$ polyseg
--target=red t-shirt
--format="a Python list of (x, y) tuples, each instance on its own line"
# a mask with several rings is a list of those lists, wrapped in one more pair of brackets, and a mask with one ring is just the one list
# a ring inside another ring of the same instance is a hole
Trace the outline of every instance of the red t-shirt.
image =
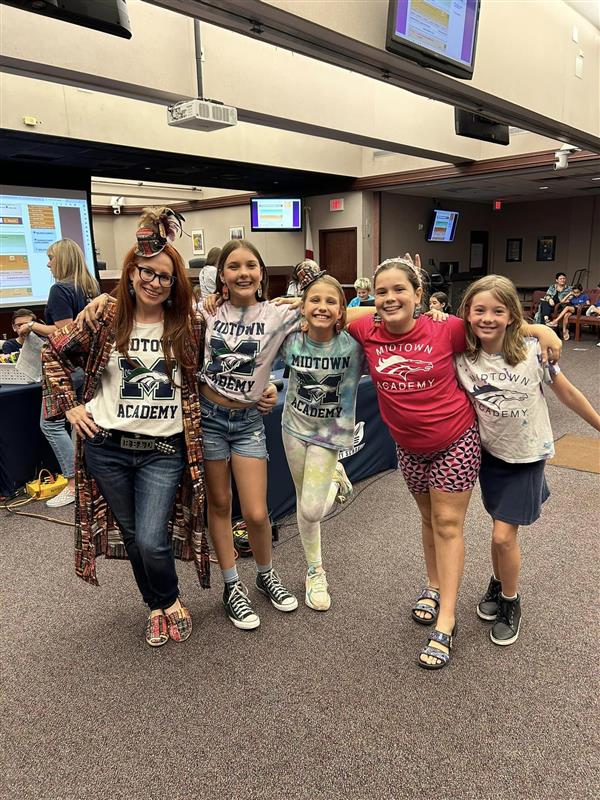
[(403, 448), (420, 453), (433, 453), (446, 447), (461, 436), (475, 421), (475, 414), (471, 403), (456, 379), (453, 354), (464, 352), (466, 344), (463, 320), (451, 315), (446, 322), (435, 322), (427, 316), (420, 316), (411, 331), (402, 335), (388, 333), (383, 324), (375, 326), (373, 316), (365, 316), (347, 326), (350, 333), (364, 348), (373, 382), (376, 386), (381, 416), (395, 441)]

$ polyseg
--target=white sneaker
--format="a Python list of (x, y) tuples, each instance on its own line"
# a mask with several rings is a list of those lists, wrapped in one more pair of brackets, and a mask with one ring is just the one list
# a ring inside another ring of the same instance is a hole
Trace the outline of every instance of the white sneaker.
[(46, 506), (54, 508), (61, 507), (69, 504), (75, 502), (75, 493), (71, 491), (69, 487), (67, 486), (58, 494), (46, 502)]
[(338, 484), (338, 491), (334, 501), (343, 505), (352, 495), (353, 491), (353, 486), (348, 478), (343, 465), (339, 462), (337, 462), (333, 478), (333, 481)]
[(326, 573), (321, 566), (316, 569), (312, 566), (308, 568), (305, 581), (306, 590), (305, 597), (305, 602), (308, 607), (318, 611), (326, 611), (330, 608), (331, 602), (331, 598), (328, 592), (328, 584), (326, 578)]

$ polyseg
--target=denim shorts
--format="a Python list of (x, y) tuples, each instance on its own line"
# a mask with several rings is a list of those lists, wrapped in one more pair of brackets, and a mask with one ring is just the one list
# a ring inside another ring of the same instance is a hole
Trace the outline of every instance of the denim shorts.
[(214, 403), (201, 395), (200, 400), (203, 442), (203, 454), (205, 460), (229, 460), (232, 453), (241, 456), (262, 459), (268, 459), (266, 444), (266, 437), (262, 415), (255, 406), (241, 409), (229, 408)]

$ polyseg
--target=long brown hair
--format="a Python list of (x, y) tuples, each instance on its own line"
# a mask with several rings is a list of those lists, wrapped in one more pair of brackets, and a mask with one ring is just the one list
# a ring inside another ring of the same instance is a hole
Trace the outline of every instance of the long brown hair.
[(502, 355), (505, 361), (511, 366), (515, 366), (526, 358), (527, 350), (522, 332), (523, 318), (522, 308), (514, 284), (507, 277), (496, 275), (489, 275), (479, 279), (467, 287), (457, 314), (464, 320), (467, 347), (466, 352), (467, 357), (475, 361), (481, 349), (481, 343), (474, 333), (468, 320), (471, 306), (476, 293), (490, 292), (498, 302), (506, 307), (512, 319), (505, 332), (502, 347)]
[(257, 248), (250, 242), (244, 239), (235, 239), (229, 241), (222, 249), (217, 263), (216, 292), (222, 296), (224, 284), (222, 280), (222, 275), (225, 264), (230, 254), (240, 248), (244, 248), (250, 251), (256, 258), (261, 268), (261, 281), (260, 285), (261, 291), (261, 295), (256, 294), (257, 301), (264, 301), (268, 299), (268, 284), (269, 282), (267, 270), (263, 260)]
[[(169, 296), (170, 304), (165, 301), (163, 305), (164, 313), (164, 324), (162, 340), (162, 347), (167, 369), (167, 375), (171, 376), (173, 368), (173, 359), (183, 369), (192, 369), (198, 366), (189, 362), (186, 353), (186, 342), (192, 335), (192, 288), (186, 273), (184, 262), (178, 251), (168, 243), (162, 252), (170, 258), (173, 265), (173, 274), (176, 279)], [(128, 347), (135, 316), (135, 299), (130, 296), (130, 276), (132, 269), (136, 267), (139, 258), (135, 256), (136, 246), (132, 246), (126, 254), (123, 265), (122, 275), (116, 289), (117, 309), (115, 320), (116, 349), (129, 359)]]

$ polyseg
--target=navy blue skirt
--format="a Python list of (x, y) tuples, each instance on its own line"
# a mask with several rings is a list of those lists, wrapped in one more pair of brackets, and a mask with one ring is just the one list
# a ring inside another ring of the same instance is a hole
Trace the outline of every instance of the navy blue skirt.
[(495, 457), (483, 449), (479, 479), (484, 507), (493, 519), (515, 525), (530, 525), (540, 517), (542, 504), (551, 496), (544, 476), (545, 460), (528, 463), (509, 463)]

